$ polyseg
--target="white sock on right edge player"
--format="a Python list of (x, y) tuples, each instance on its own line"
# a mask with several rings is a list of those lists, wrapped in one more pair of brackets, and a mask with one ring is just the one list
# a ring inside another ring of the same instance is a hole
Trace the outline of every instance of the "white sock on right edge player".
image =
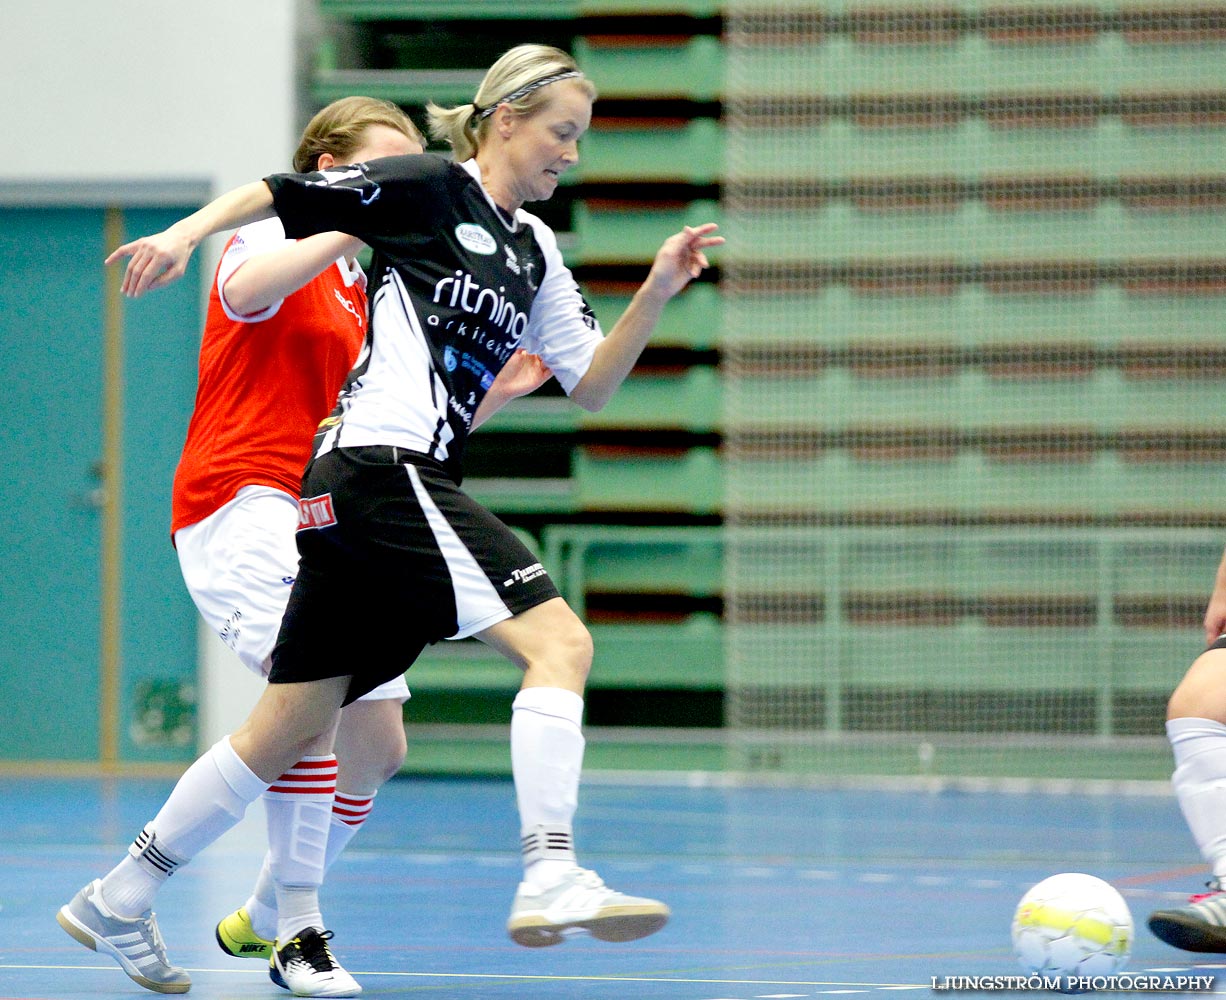
[(1198, 718), (1178, 718), (1167, 721), (1166, 727), (1176, 763), (1172, 784), (1187, 824), (1202, 855), (1212, 868), (1215, 877), (1208, 885), (1209, 891), (1191, 896), (1187, 905), (1153, 912), (1146, 922), (1152, 933), (1162, 941), (1182, 950), (1201, 953), (1226, 953), (1226, 894), (1221, 887), (1226, 884), (1226, 726), (1213, 720)]

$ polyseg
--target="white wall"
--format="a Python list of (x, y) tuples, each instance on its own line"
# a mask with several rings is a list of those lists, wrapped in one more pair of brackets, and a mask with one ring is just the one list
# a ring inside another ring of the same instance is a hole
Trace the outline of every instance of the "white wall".
[(0, 92), (6, 93), (4, 150), (0, 158), (0, 180), (210, 178), (217, 192), (276, 170), (287, 169), (297, 132), (298, 0), (216, 0), (167, 3), (163, 0), (39, 0), (33, 3), (5, 3), (0, 41)]
[[(0, 32), (0, 92), (6, 95), (0, 169), (0, 186), (7, 183), (200, 181), (214, 194), (276, 171), (287, 170), (305, 116), (299, 106), (301, 66), (311, 53), (315, 24), (313, 0), (43, 0), (25, 3), (3, 2)], [(240, 723), (262, 686), (214, 636), (201, 634), (201, 744), (208, 745)], [(216, 240), (199, 251), (204, 272), (211, 273), (221, 242)]]

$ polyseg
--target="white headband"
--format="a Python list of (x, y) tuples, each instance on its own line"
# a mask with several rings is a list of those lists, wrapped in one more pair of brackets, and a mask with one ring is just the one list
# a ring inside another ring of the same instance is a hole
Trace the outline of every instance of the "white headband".
[(474, 126), (494, 113), (501, 104), (513, 102), (544, 86), (567, 79), (580, 77), (584, 74), (577, 70), (572, 70), (551, 75), (537, 80), (525, 85), (487, 106), (483, 107), (473, 102), (474, 113), (470, 119), (470, 123)]

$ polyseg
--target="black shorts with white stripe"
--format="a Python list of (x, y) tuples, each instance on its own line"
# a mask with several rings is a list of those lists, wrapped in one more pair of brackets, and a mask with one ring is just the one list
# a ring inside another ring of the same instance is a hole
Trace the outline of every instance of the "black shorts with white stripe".
[(423, 455), (385, 446), (334, 449), (313, 460), (303, 477), (302, 512), (297, 538), (301, 561), (272, 657), (269, 683), (291, 683), (352, 674), (346, 704), (408, 669), (426, 645), (447, 638), (464, 638), (560, 595), (543, 567), (506, 524), (464, 493), (438, 463)]

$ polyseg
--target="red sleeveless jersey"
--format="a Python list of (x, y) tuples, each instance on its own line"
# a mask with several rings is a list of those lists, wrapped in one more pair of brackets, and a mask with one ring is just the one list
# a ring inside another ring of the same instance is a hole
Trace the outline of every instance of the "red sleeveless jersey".
[(224, 283), (249, 256), (277, 248), (287, 242), (279, 220), (271, 219), (241, 228), (225, 247), (211, 290), (200, 354), (197, 394), (185, 444), (174, 479), (172, 502), (172, 532), (208, 517), (248, 485), (272, 486), (296, 497), (318, 423), (334, 408), (338, 393), (362, 346), (367, 322), (365, 278), (357, 264), (352, 271), (341, 259), (299, 290), (257, 314), (238, 318), (224, 302)]

